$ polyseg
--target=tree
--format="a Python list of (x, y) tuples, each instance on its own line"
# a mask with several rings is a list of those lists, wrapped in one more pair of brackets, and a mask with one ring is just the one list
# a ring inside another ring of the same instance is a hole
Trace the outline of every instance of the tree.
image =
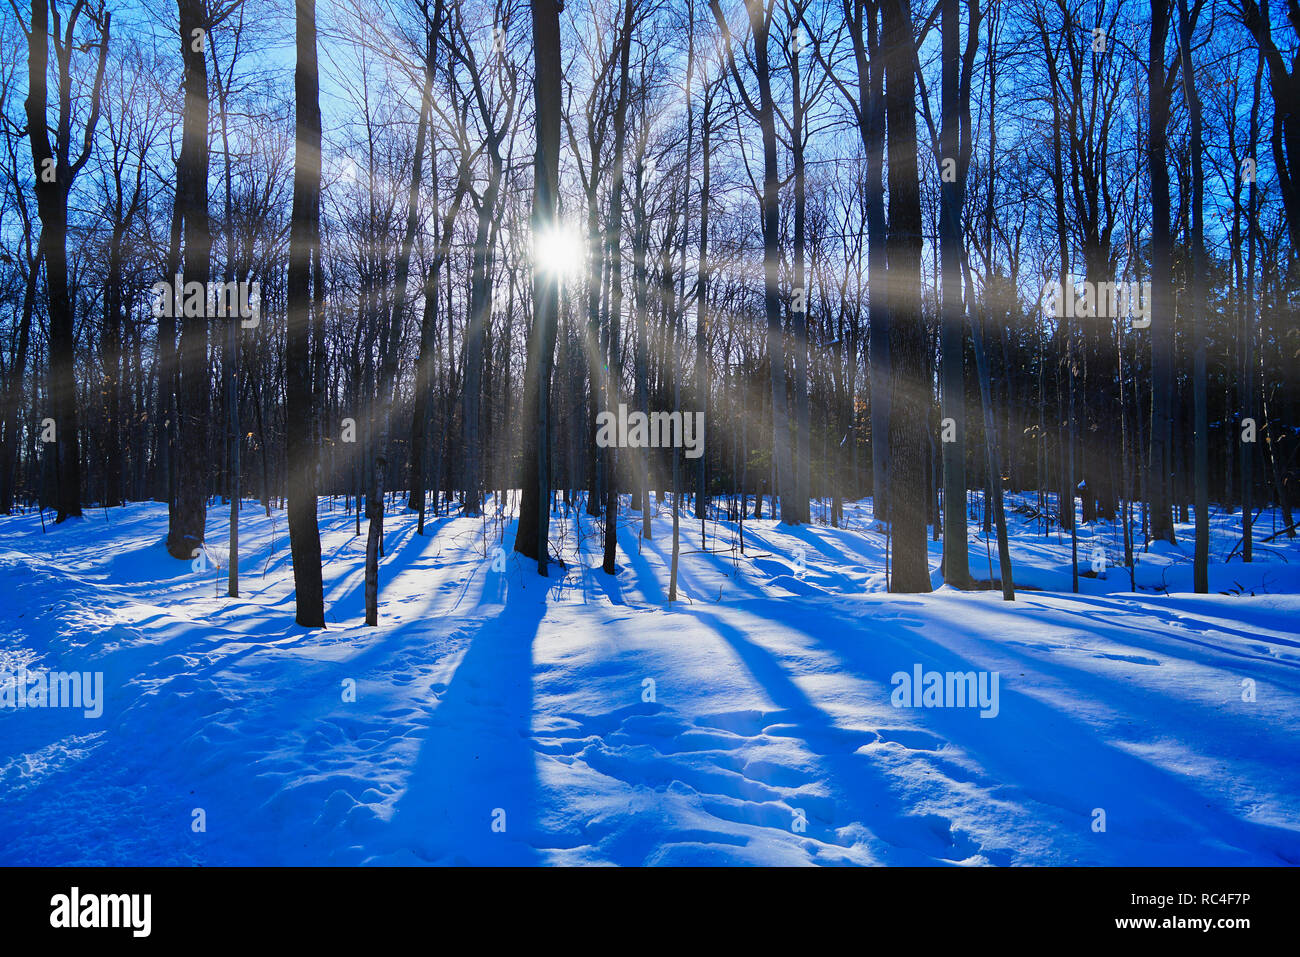
[(808, 390), (808, 302), (811, 297), (807, 284), (806, 243), (807, 205), (807, 155), (809, 143), (809, 112), (815, 105), (825, 81), (807, 90), (801, 64), (803, 25), (809, 0), (784, 0), (790, 38), (787, 44), (791, 105), (788, 119), (782, 117), (790, 141), (794, 192), (793, 231), (793, 302), (791, 308), (794, 356), (795, 445), (793, 451), (793, 470), (789, 500), (782, 499), (782, 517), (789, 524), (807, 523), (810, 519), (811, 475), (811, 415)]
[[(8, 354), (0, 399), (0, 487), (0, 515), (8, 515), (14, 512), (19, 461), (19, 433), (21, 429), (21, 408), (36, 305), (41, 257), (40, 242), (30, 210), (23, 170), (25, 165), (19, 154), (20, 135), (7, 130), (5, 138), (6, 156), (4, 175), (9, 187), (8, 193), (20, 222), (19, 239), (10, 250), (2, 254), (5, 262), (15, 263), (22, 282), (21, 305)], [(0, 82), (0, 113), (8, 116), (16, 83)], [(7, 81), (10, 77), (0, 77), (0, 81)]]
[[(1239, 11), (1242, 22), (1253, 38), (1268, 67), (1269, 84), (1274, 106), (1272, 150), (1292, 248), (1300, 248), (1300, 105), (1300, 66), (1292, 53), (1291, 70), (1287, 69), (1286, 57), (1273, 40), (1271, 20), (1267, 0), (1239, 0)], [(1287, 4), (1287, 17), (1293, 33), (1300, 33), (1300, 4), (1290, 0)], [(1190, 22), (1195, 23), (1194, 13)]]
[(1191, 56), (1193, 21), (1188, 11), (1187, 0), (1178, 0), (1179, 46), (1184, 93), (1190, 117), (1192, 178), (1191, 191), (1191, 252), (1188, 270), (1188, 309), (1193, 316), (1194, 466), (1194, 502), (1196, 529), (1194, 556), (1194, 590), (1198, 593), (1208, 593), (1209, 503), (1206, 318), (1205, 313), (1204, 170), (1203, 124), (1201, 100), (1197, 89)]
[(287, 309), (284, 354), (286, 390), (286, 477), (288, 520), (296, 594), (296, 623), (312, 628), (325, 626), (319, 531), (317, 521), (316, 452), (312, 444), (313, 395), (309, 348), (312, 329), (311, 260), (320, 251), (321, 123), (316, 45), (315, 0), (296, 0), (295, 122), (296, 126), (295, 162), (288, 274), (286, 291)]
[[(1249, 178), (1246, 212), (1248, 246), (1242, 329), (1243, 342), (1241, 375), (1242, 381), (1244, 418), (1257, 422), (1258, 394), (1258, 364), (1255, 352), (1257, 304), (1255, 298), (1256, 258), (1258, 246), (1258, 208), (1259, 194), (1256, 177), (1253, 173)], [(1253, 562), (1253, 526), (1255, 443), (1243, 443), (1241, 462), (1243, 544), (1242, 549), (1243, 562)], [(1259, 57), (1253, 83), (1250, 115), (1248, 160), (1252, 168), (1258, 167), (1255, 152), (1258, 140), (1263, 60)]]
[(958, 0), (941, 0), (941, 29), (942, 109), (940, 139), (940, 238), (942, 265), (941, 367), (944, 425), (953, 429), (955, 441), (942, 437), (944, 504), (944, 581), (958, 588), (972, 588), (969, 566), (966, 515), (966, 480), (965, 347), (961, 268), (962, 242), (962, 213), (971, 151), (969, 109), (971, 73), (979, 20), (978, 2), (972, 4), (967, 47), (964, 57), (959, 47), (960, 9)]
[[(226, 326), (222, 355), (222, 377), (224, 389), (227, 490), (229, 498), (229, 554), (227, 564), (227, 597), (239, 597), (239, 518), (241, 494), (241, 445), (239, 389), (239, 349), (242, 318), (236, 309), (224, 317)], [(236, 282), (237, 270), (235, 259), (236, 239), (233, 205), (232, 162), (230, 135), (229, 98), (238, 56), (243, 25), (241, 0), (240, 17), (232, 31), (232, 53), (224, 75), (218, 55), (215, 32), (207, 36), (207, 48), (211, 52), (218, 97), (219, 120), (223, 155), (225, 258), (224, 282)]]
[[(481, 508), (483, 451), (481, 409), (485, 339), (492, 312), (494, 245), (502, 214), (501, 187), (505, 164), (501, 150), (516, 115), (516, 67), (507, 55), (504, 40), (507, 27), (505, 13), (499, 12), (500, 20), (493, 22), (500, 38), (486, 64), (480, 64), (469, 41), (458, 6), (454, 23), (460, 39), (451, 45), (451, 54), (468, 71), (471, 90), (462, 94), (462, 99), (471, 97), (476, 106), (489, 165), (487, 181), (482, 193), (474, 196), (477, 214), (473, 251), (468, 322), (465, 327), (465, 381), (462, 396), (462, 425), (465, 505), (464, 514), (477, 516)], [(493, 87), (501, 92), (501, 102), (495, 102), (491, 94)]]
[(925, 592), (931, 589), (926, 542), (926, 484), (924, 480), (924, 459), (928, 448), (926, 412), (931, 393), (925, 372), (925, 332), (920, 301), (922, 244), (915, 105), (915, 49), (909, 0), (885, 0), (883, 7), (887, 140), (889, 180), (886, 293), (889, 305), (894, 394), (889, 435), (889, 478), (893, 557), (891, 592)]
[[(470, 148), (462, 135), (453, 196), (440, 223), (434, 218), (434, 249), (424, 280), (424, 303), (415, 376), (415, 389), (410, 447), (408, 508), (419, 513), (418, 532), (423, 536), (425, 511), (425, 468), (433, 375), (439, 336), (438, 283), (440, 274), (448, 259), (453, 228), (469, 188)], [(437, 60), (437, 53), (445, 18), (445, 0), (436, 0), (432, 20), (425, 2), (421, 7), (426, 26), (424, 109), (436, 109), (432, 87)], [(439, 208), (438, 158), (437, 139), (430, 136), (430, 181), (433, 212), (436, 218)], [(464, 129), (463, 112), (459, 129)]]
[[(613, 130), (615, 146), (610, 200), (605, 239), (605, 254), (610, 264), (610, 301), (608, 327), (608, 370), (606, 374), (606, 410), (615, 414), (621, 387), (621, 366), (619, 348), (620, 319), (622, 308), (622, 269), (621, 236), (626, 124), (629, 95), (629, 71), (634, 17), (637, 0), (623, 0), (623, 20), (619, 38), (619, 69), (618, 92), (614, 115)], [(616, 575), (618, 495), (617, 448), (612, 442), (605, 452), (604, 477), (606, 485), (604, 544), (602, 569), (607, 574)]]
[(1149, 44), (1148, 79), (1148, 130), (1147, 157), (1151, 194), (1151, 207), (1152, 363), (1151, 416), (1148, 492), (1150, 499), (1150, 537), (1173, 543), (1175, 537), (1172, 514), (1172, 474), (1174, 342), (1174, 307), (1167, 137), (1169, 119), (1170, 81), (1166, 75), (1165, 52), (1170, 24), (1171, 0), (1152, 0), (1152, 18)]
[[(697, 278), (694, 294), (696, 310), (695, 358), (693, 384), (698, 411), (707, 419), (709, 414), (708, 365), (709, 299), (709, 222), (712, 182), (713, 124), (712, 111), (715, 93), (722, 78), (710, 83), (705, 83), (701, 113), (701, 156), (702, 168), (699, 201), (700, 205)], [(701, 547), (705, 547), (703, 530), (708, 508), (707, 455), (700, 455), (696, 461), (694, 516), (701, 521), (702, 538)]]
[[(49, 137), (47, 77), (50, 40), (49, 24), (51, 13), (59, 24), (58, 0), (32, 0), (32, 19), (28, 37), (28, 92), (26, 114), (34, 169), (37, 206), (42, 225), (41, 246), (45, 268), (49, 323), (50, 402), (55, 435), (57, 523), (81, 515), (81, 470), (75, 373), (74, 304), (68, 286), (67, 240), (69, 195), (74, 181), (92, 155), (111, 29), (111, 15), (102, 4), (90, 9), (87, 0), (74, 0), (62, 36), (53, 36), (58, 82), (58, 111), (54, 144)], [(82, 46), (76, 30), (82, 14), (96, 27), (99, 35), (83, 43), (88, 51), (97, 51), (97, 64), (92, 88), (89, 114), (84, 126), (82, 146), (75, 160), (72, 155), (72, 63), (74, 48)]]
[[(550, 461), (549, 457), (551, 369), (556, 344), (559, 288), (559, 274), (534, 267), (533, 276), (534, 317), (529, 337), (528, 363), (525, 372), (525, 409), (523, 486), (515, 550), (536, 560), (539, 575), (547, 576), (550, 484)], [(559, 150), (561, 127), (561, 82), (559, 13), (563, 0), (532, 0), (537, 141), (534, 169), (534, 184), (531, 225), (534, 238), (545, 237), (556, 228), (559, 184)]]
[[(132, 237), (139, 232), (147, 198), (146, 169), (153, 124), (139, 112), (142, 62), (136, 57), (117, 63), (111, 78), (114, 88), (104, 99), (105, 155), (101, 166), (108, 233), (103, 302), (103, 329), (100, 339), (99, 355), (103, 384), (101, 389), (103, 425), (98, 435), (103, 461), (102, 503), (106, 506), (122, 504), (124, 500), (123, 461), (125, 353), (122, 347), (125, 333), (127, 306), (126, 274), (133, 247)], [(134, 173), (128, 170), (134, 162)]]
[(785, 506), (794, 496), (786, 390), (784, 330), (781, 319), (779, 226), (780, 210), (780, 184), (772, 77), (768, 45), (772, 25), (775, 0), (747, 0), (752, 50), (751, 60), (758, 88), (757, 104), (746, 88), (736, 63), (731, 32), (717, 0), (709, 0), (711, 10), (723, 34), (728, 68), (744, 107), (761, 130), (763, 161), (763, 180), (760, 205), (763, 243), (764, 309), (767, 325), (768, 362), (770, 370), (775, 491), (782, 503), (782, 519), (786, 518)]
[[(382, 352), (378, 401), (379, 436), (373, 447), (374, 457), (370, 470), (370, 483), (366, 497), (368, 522), (365, 570), (366, 625), (377, 627), (378, 561), (383, 545), (384, 493), (392, 423), (392, 397), (396, 387), (402, 324), (404, 320), (410, 265), (419, 218), (419, 199), (422, 167), (431, 120), (432, 49), (426, 57), (426, 66), (420, 102), (405, 223), (398, 250), (391, 302), (381, 336)], [(430, 34), (436, 35), (443, 9), (439, 3)], [(414, 414), (421, 417), (424, 410), (417, 408)]]
[(208, 473), (207, 429), (209, 418), (208, 336), (207, 291), (210, 279), (211, 230), (208, 209), (209, 142), (208, 137), (209, 104), (206, 50), (208, 29), (213, 25), (201, 0), (178, 0), (181, 52), (184, 69), (185, 102), (181, 153), (177, 166), (176, 209), (183, 228), (183, 281), (187, 292), (196, 284), (203, 292), (204, 309), (186, 308), (181, 318), (178, 357), (176, 480), (167, 541), (167, 549), (175, 558), (190, 559), (204, 546)]
[(840, 0), (852, 51), (856, 78), (856, 91), (850, 89), (824, 54), (820, 37), (813, 37), (816, 58), (848, 104), (862, 143), (866, 168), (862, 193), (867, 239), (867, 286), (872, 292), (869, 307), (868, 353), (870, 398), (870, 430), (872, 438), (872, 488), (874, 516), (878, 524), (886, 522), (888, 513), (889, 443), (892, 379), (889, 300), (885, 291), (887, 230), (884, 181), (885, 143), (885, 55), (881, 49), (880, 22), (881, 13), (879, 0)]
[[(621, 30), (599, 20), (599, 11), (593, 8), (592, 29), (578, 31), (579, 48), (585, 52), (590, 71), (590, 87), (580, 109), (571, 101), (563, 114), (575, 167), (582, 187), (586, 216), (587, 267), (585, 284), (587, 323), (582, 338), (587, 377), (585, 446), (586, 450), (587, 514), (597, 518), (603, 509), (603, 456), (596, 444), (596, 418), (607, 389), (602, 331), (602, 292), (608, 294), (604, 231), (601, 227), (601, 183), (612, 164), (605, 156), (611, 115), (607, 107), (612, 95), (610, 77), (621, 56)], [(574, 118), (575, 113), (582, 115), (587, 155), (585, 163)], [(606, 45), (605, 38), (612, 31), (613, 41)]]

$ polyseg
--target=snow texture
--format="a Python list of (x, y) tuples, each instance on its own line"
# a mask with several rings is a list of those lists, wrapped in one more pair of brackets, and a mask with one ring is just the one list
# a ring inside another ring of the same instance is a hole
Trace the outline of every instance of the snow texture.
[[(43, 532), (36, 513), (0, 520), (0, 670), (103, 671), (107, 698), (99, 719), (72, 709), (0, 709), (0, 863), (25, 865), (482, 864), (1300, 865), (1300, 548), (1284, 536), (1257, 548), (1254, 564), (1226, 559), (1239, 539), (1239, 515), (1215, 514), (1210, 595), (1191, 595), (1193, 527), (1177, 525), (1179, 544), (1139, 553), (1134, 588), (1123, 566), (1093, 577), (1090, 560), (1099, 545), (1113, 567), (1124, 559), (1118, 529), (1108, 524), (1080, 527), (1080, 593), (1070, 593), (1070, 539), (1026, 516), (1033, 499), (1011, 498), (1016, 600), (940, 587), (925, 596), (885, 593), (885, 539), (867, 501), (846, 505), (847, 528), (746, 521), (742, 556), (735, 525), (697, 521), (682, 513), (681, 600), (667, 607), (672, 515), (660, 508), (651, 540), (639, 540), (640, 513), (623, 511), (619, 575), (602, 574), (600, 524), (574, 511), (552, 516), (553, 550), (565, 562), (546, 580), (511, 550), (515, 523), (508, 507), (482, 518), (431, 518), (421, 539), (413, 513), (389, 506), (377, 629), (363, 627), (363, 538), (337, 503), (321, 502), (327, 630), (296, 627), (285, 515), (247, 502), (241, 520), (241, 598), (225, 598), (225, 511), (214, 501), (207, 521), (212, 562), (203, 573), (165, 554), (166, 506), (150, 503), (94, 512)], [(998, 673), (1000, 701), (994, 718), (971, 707), (895, 707), (893, 675), (922, 671)], [(971, 522), (971, 570), (978, 579), (996, 578), (996, 551)], [(1265, 511), (1257, 539), (1282, 520)]]

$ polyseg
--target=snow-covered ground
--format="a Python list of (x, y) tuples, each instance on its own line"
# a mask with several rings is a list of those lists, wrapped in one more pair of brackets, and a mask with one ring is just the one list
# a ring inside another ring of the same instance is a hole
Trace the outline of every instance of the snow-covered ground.
[[(139, 503), (43, 530), (36, 513), (0, 520), (0, 670), (104, 672), (105, 700), (98, 719), (71, 709), (0, 708), (0, 864), (845, 864), (1300, 864), (1300, 546), (1282, 538), (1258, 549), (1255, 564), (1222, 563), (1237, 540), (1238, 515), (1216, 515), (1210, 596), (1191, 595), (1191, 526), (1178, 526), (1180, 546), (1141, 555), (1132, 592), (1127, 569), (1113, 568), (1070, 593), (1070, 541), (1013, 513), (1014, 604), (995, 591), (897, 596), (884, 592), (885, 536), (871, 527), (870, 501), (847, 506), (848, 529), (746, 521), (743, 556), (733, 527), (722, 523), (682, 520), (681, 601), (666, 606), (671, 513), (656, 515), (652, 540), (639, 540), (640, 514), (624, 512), (618, 579), (601, 573), (599, 526), (585, 515), (556, 515), (552, 533), (568, 567), (545, 581), (510, 551), (514, 523), (505, 519), (432, 518), (422, 539), (410, 512), (390, 509), (377, 629), (363, 627), (363, 540), (340, 508), (321, 502), (328, 629), (295, 627), (285, 517), (246, 504), (241, 524), (242, 598), (225, 598), (225, 568), (195, 569), (165, 554), (166, 507)], [(997, 707), (895, 707), (897, 673), (997, 673)], [(1079, 566), (1088, 573), (1096, 545), (1123, 559), (1115, 528), (1082, 528)], [(224, 565), (225, 509), (214, 503), (207, 524), (214, 559)], [(989, 579), (989, 548), (972, 522), (971, 570)], [(1271, 533), (1276, 517), (1265, 512), (1258, 536)]]

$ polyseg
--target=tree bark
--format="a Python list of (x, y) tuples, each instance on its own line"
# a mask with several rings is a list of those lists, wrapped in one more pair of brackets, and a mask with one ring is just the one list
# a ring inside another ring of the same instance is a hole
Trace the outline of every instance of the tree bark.
[(1169, 91), (1166, 79), (1165, 52), (1170, 24), (1171, 0), (1152, 0), (1152, 25), (1149, 48), (1148, 82), (1149, 114), (1147, 157), (1151, 186), (1152, 379), (1148, 493), (1150, 498), (1150, 535), (1153, 540), (1175, 542), (1172, 512), (1174, 349), (1175, 308), (1173, 288), (1167, 133), (1169, 118)]
[(209, 418), (208, 327), (207, 290), (210, 277), (211, 236), (208, 209), (208, 76), (205, 52), (207, 24), (202, 0), (178, 0), (185, 95), (182, 148), (178, 168), (177, 202), (181, 211), (184, 241), (183, 280), (188, 290), (196, 282), (203, 291), (203, 307), (196, 316), (187, 308), (181, 317), (178, 368), (175, 505), (169, 525), (167, 550), (176, 558), (191, 559), (204, 544), (208, 471), (207, 427)]
[(311, 444), (313, 408), (309, 356), (309, 334), (311, 322), (310, 272), (313, 250), (318, 245), (321, 171), (321, 123), (316, 45), (315, 0), (296, 0), (296, 60), (295, 83), (296, 149), (287, 291), (287, 313), (284, 360), (286, 381), (286, 446), (288, 519), (296, 594), (296, 623), (308, 627), (325, 627), (320, 542), (317, 520), (316, 451)]
[(1190, 149), (1192, 169), (1191, 222), (1191, 251), (1188, 280), (1188, 307), (1193, 319), (1193, 414), (1194, 444), (1193, 457), (1195, 528), (1194, 566), (1194, 591), (1201, 594), (1208, 593), (1209, 517), (1208, 416), (1207, 411), (1207, 335), (1204, 296), (1206, 285), (1206, 255), (1204, 245), (1203, 123), (1201, 102), (1196, 86), (1191, 53), (1193, 24), (1188, 11), (1187, 0), (1178, 0), (1180, 58), (1185, 96), (1190, 117), (1191, 135)]
[(960, 155), (959, 49), (960, 14), (958, 0), (942, 0), (941, 47), (942, 94), (940, 180), (940, 247), (942, 278), (941, 361), (943, 427), (941, 434), (944, 497), (943, 524), (944, 582), (958, 588), (972, 588), (969, 565), (966, 511), (966, 432), (962, 282), (960, 273), (962, 232), (961, 220), (965, 183), (965, 158)]
[(927, 440), (926, 408), (930, 405), (931, 388), (925, 373), (926, 336), (920, 301), (921, 279), (922, 223), (918, 179), (914, 79), (914, 41), (909, 0), (884, 0), (884, 50), (886, 58), (886, 115), (889, 168), (889, 224), (887, 244), (887, 287), (890, 306), (894, 396), (889, 436), (890, 454), (889, 480), (893, 559), (890, 590), (894, 592), (926, 592), (931, 590), (926, 538), (926, 497), (924, 475)]
[[(621, 252), (622, 202), (624, 182), (624, 146), (629, 89), (629, 69), (634, 13), (637, 0), (624, 0), (624, 17), (619, 39), (620, 46), (619, 89), (614, 118), (615, 153), (612, 170), (613, 176), (605, 242), (606, 255), (610, 263), (608, 341), (608, 372), (606, 378), (606, 410), (616, 415), (621, 386), (621, 367), (619, 347), (620, 318), (622, 309), (622, 256)], [(618, 454), (616, 445), (611, 443), (605, 451), (604, 479), (606, 487), (603, 571), (612, 576), (617, 573)]]
[[(49, 327), (49, 411), (55, 425), (56, 522), (81, 515), (81, 465), (75, 371), (74, 304), (69, 288), (67, 249), (68, 204), (72, 183), (89, 157), (100, 112), (100, 98), (110, 35), (111, 15), (100, 9), (97, 68), (84, 135), (85, 148), (74, 162), (70, 155), (72, 113), (70, 65), (71, 53), (55, 38), (58, 67), (58, 134), (53, 145), (49, 141), (47, 74), (48, 69), (50, 6), (48, 0), (32, 0), (32, 21), (28, 35), (28, 94), (25, 107), (34, 171), (34, 186), (42, 229), (41, 240), (45, 266)], [(78, 6), (66, 28), (68, 44), (72, 39)]]
[[(539, 575), (547, 576), (550, 484), (550, 396), (552, 368), (558, 329), (559, 275), (533, 268), (534, 317), (529, 339), (529, 355), (525, 372), (525, 413), (523, 487), (515, 550), (536, 560)], [(536, 146), (532, 222), (533, 236), (542, 235), (554, 227), (557, 213), (559, 178), (558, 170), (562, 104), (561, 87), (559, 0), (531, 0), (536, 77)]]

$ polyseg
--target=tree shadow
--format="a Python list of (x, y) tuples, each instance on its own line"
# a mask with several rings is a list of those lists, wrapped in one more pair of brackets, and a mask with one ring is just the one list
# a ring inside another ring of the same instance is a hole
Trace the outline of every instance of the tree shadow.
[[(980, 719), (975, 708), (908, 709), (914, 720), (935, 729), (959, 745), (982, 766), (998, 798), (1021, 803), (1027, 797), (1077, 816), (1081, 836), (1088, 833), (1092, 808), (1103, 807), (1110, 818), (1110, 832), (1166, 855), (1159, 860), (1122, 860), (1117, 863), (1186, 865), (1259, 863), (1261, 853), (1275, 857), (1262, 863), (1300, 863), (1300, 832), (1292, 828), (1249, 820), (1209, 803), (1195, 784), (1110, 742), (1098, 739), (1096, 727), (1013, 687), (1002, 690), (999, 718)], [(868, 634), (860, 621), (825, 608), (829, 627), (820, 632), (808, 629), (809, 614), (792, 601), (769, 605), (767, 619), (793, 630), (845, 662), (850, 672), (867, 678), (878, 674), (883, 696), (890, 694), (890, 675), (918, 663), (940, 671), (981, 671), (980, 666), (936, 641), (923, 637), (917, 626), (895, 621)], [(999, 604), (991, 609), (997, 614), (1013, 614)], [(1018, 657), (1002, 644), (996, 651)], [(1213, 861), (1204, 858), (1210, 847), (1215, 849)], [(1099, 851), (1095, 864), (1107, 861)]]
[(718, 615), (702, 609), (692, 609), (688, 612), (712, 629), (731, 646), (760, 687), (784, 713), (771, 723), (790, 722), (810, 744), (818, 740), (830, 743), (818, 752), (829, 779), (825, 782), (840, 800), (809, 814), (807, 835), (832, 845), (850, 846), (850, 841), (837, 832), (856, 823), (890, 846), (872, 848), (891, 865), (928, 865), (954, 863), (969, 858), (977, 849), (967, 835), (953, 830), (952, 821), (931, 813), (922, 813), (899, 798), (897, 782), (890, 779), (884, 767), (871, 756), (859, 753), (860, 746), (879, 739), (872, 731), (853, 737), (853, 729), (840, 727), (803, 692), (769, 650), (753, 642)]
[(497, 617), (482, 622), (423, 729), (419, 754), (387, 832), (423, 862), (481, 865), (520, 865), (542, 863), (539, 854), (537, 752), (532, 746), (533, 672), (532, 647), (546, 609), (543, 590), (516, 593)]

